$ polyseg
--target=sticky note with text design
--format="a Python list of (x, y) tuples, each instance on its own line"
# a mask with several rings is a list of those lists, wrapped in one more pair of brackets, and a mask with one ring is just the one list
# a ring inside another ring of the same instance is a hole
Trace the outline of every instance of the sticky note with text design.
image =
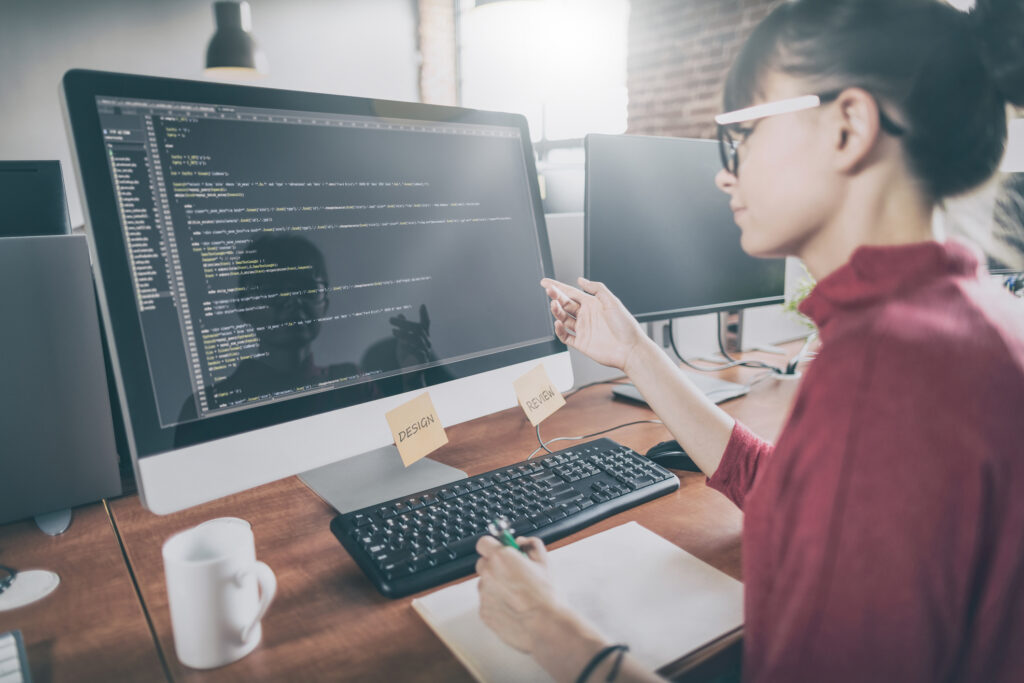
[(546, 371), (542, 363), (512, 383), (519, 402), (532, 425), (536, 426), (560, 408), (566, 404), (565, 400), (561, 393), (555, 388)]
[(428, 393), (424, 393), (386, 413), (385, 417), (393, 434), (394, 440), (404, 464), (407, 467), (447, 443), (448, 439)]

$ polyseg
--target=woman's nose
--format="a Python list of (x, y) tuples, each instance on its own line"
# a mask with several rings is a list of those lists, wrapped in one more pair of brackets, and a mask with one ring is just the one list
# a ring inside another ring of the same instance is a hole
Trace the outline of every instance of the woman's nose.
[(736, 184), (736, 177), (725, 169), (723, 168), (716, 174), (715, 179), (716, 186), (722, 191), (727, 194), (731, 194)]

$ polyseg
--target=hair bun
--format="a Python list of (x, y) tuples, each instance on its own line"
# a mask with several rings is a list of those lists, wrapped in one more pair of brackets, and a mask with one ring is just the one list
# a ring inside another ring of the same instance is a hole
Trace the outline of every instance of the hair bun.
[(970, 16), (974, 24), (982, 59), (996, 87), (1006, 100), (1018, 106), (1024, 106), (1024, 3), (1020, 0), (977, 0), (976, 5)]

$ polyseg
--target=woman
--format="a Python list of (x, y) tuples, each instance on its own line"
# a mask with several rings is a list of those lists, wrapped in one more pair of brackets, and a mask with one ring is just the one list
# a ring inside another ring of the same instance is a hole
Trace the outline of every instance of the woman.
[[(981, 0), (969, 16), (938, 0), (797, 0), (782, 4), (755, 30), (731, 70), (724, 95), (727, 114), (720, 117), (724, 167), (715, 181), (730, 197), (745, 251), (756, 256), (798, 255), (819, 283), (800, 309), (818, 324), (823, 348), (805, 377), (777, 446), (762, 441), (697, 392), (602, 284), (580, 279), (580, 289), (545, 279), (558, 338), (596, 360), (624, 371), (716, 488), (745, 510), (743, 546), (745, 593), (744, 678), (754, 681), (1010, 681), (1024, 676), (1024, 316), (1020, 302), (989, 283), (972, 248), (956, 240), (939, 241), (932, 233), (932, 212), (947, 199), (983, 184), (995, 174), (1006, 142), (1007, 103), (1024, 104), (1024, 4), (1019, 0)], [(486, 537), (478, 543), (482, 619), (512, 646), (530, 653), (558, 680), (657, 679), (567, 608), (546, 579), (543, 544), (528, 538), (529, 560)]]

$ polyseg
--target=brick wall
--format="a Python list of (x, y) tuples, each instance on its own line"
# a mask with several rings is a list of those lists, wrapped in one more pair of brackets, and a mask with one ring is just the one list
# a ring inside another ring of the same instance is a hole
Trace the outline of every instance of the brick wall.
[(740, 47), (753, 28), (779, 0), (632, 0), (628, 34), (627, 82), (629, 98), (628, 111), (628, 133), (635, 134), (710, 138), (715, 136), (714, 115), (720, 112), (722, 88), (727, 71)]
[(421, 59), (419, 77), (420, 100), (426, 103), (452, 105), (457, 103), (456, 38), (455, 36), (455, 0), (417, 0), (418, 18), (418, 47)]

